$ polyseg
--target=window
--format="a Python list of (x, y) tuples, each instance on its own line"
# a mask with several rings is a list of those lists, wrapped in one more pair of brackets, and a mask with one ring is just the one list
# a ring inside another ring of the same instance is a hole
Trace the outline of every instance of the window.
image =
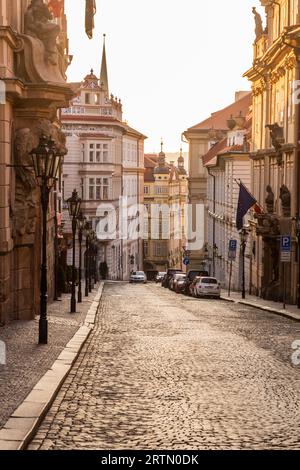
[(150, 191), (148, 190), (150, 189), (149, 186), (145, 186), (144, 189), (144, 194), (149, 194)]
[(154, 256), (159, 257), (166, 257), (167, 255), (167, 248), (166, 244), (165, 244), (161, 242), (155, 242), (154, 245)]
[(90, 104), (90, 95), (91, 94), (87, 93), (85, 95), (85, 104)]
[(99, 95), (98, 93), (94, 95), (94, 99), (95, 105), (99, 105), (100, 103), (100, 93)]
[(89, 199), (92, 200), (108, 200), (109, 198), (109, 178), (90, 178), (89, 181)]
[(90, 143), (89, 146), (90, 151), (89, 152), (89, 162), (92, 163), (105, 163), (109, 162), (109, 146), (108, 144), (96, 143)]

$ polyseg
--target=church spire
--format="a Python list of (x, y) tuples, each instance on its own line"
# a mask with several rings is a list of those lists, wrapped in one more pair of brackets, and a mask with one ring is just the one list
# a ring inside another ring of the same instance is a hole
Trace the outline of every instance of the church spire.
[(100, 85), (103, 91), (106, 92), (107, 96), (109, 96), (108, 76), (107, 69), (106, 51), (105, 42), (106, 35), (104, 33), (103, 38), (104, 36), (103, 50), (101, 67), (100, 78)]

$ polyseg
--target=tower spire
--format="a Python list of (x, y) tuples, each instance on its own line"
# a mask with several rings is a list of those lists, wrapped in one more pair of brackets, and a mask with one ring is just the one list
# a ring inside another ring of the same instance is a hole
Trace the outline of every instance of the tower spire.
[(109, 95), (108, 77), (107, 68), (106, 51), (106, 47), (105, 42), (106, 34), (104, 34), (103, 37), (104, 37), (103, 48), (102, 59), (100, 77), (100, 87), (101, 85), (103, 91), (107, 93), (108, 97)]

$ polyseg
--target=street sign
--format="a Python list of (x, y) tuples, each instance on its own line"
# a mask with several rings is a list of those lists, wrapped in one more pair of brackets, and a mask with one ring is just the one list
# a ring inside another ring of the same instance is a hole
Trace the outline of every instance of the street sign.
[(232, 261), (234, 261), (236, 259), (237, 249), (237, 240), (233, 239), (232, 238), (229, 242), (229, 246), (228, 259)]
[(183, 264), (186, 266), (190, 264), (190, 258), (189, 257), (185, 257), (183, 260)]
[(290, 263), (291, 261), (291, 256), (292, 240), (290, 235), (285, 235), (281, 237), (281, 262), (284, 263)]

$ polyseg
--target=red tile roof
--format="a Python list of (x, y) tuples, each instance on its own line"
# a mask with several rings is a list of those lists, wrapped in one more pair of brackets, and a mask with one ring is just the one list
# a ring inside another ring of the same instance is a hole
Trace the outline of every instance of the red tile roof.
[(252, 103), (252, 93), (250, 92), (239, 100), (233, 103), (225, 108), (214, 113), (207, 119), (192, 127), (188, 129), (188, 131), (199, 130), (211, 129), (220, 130), (227, 130), (227, 121), (231, 115), (234, 117), (239, 116), (240, 112), (245, 116), (248, 112), (249, 108)]

